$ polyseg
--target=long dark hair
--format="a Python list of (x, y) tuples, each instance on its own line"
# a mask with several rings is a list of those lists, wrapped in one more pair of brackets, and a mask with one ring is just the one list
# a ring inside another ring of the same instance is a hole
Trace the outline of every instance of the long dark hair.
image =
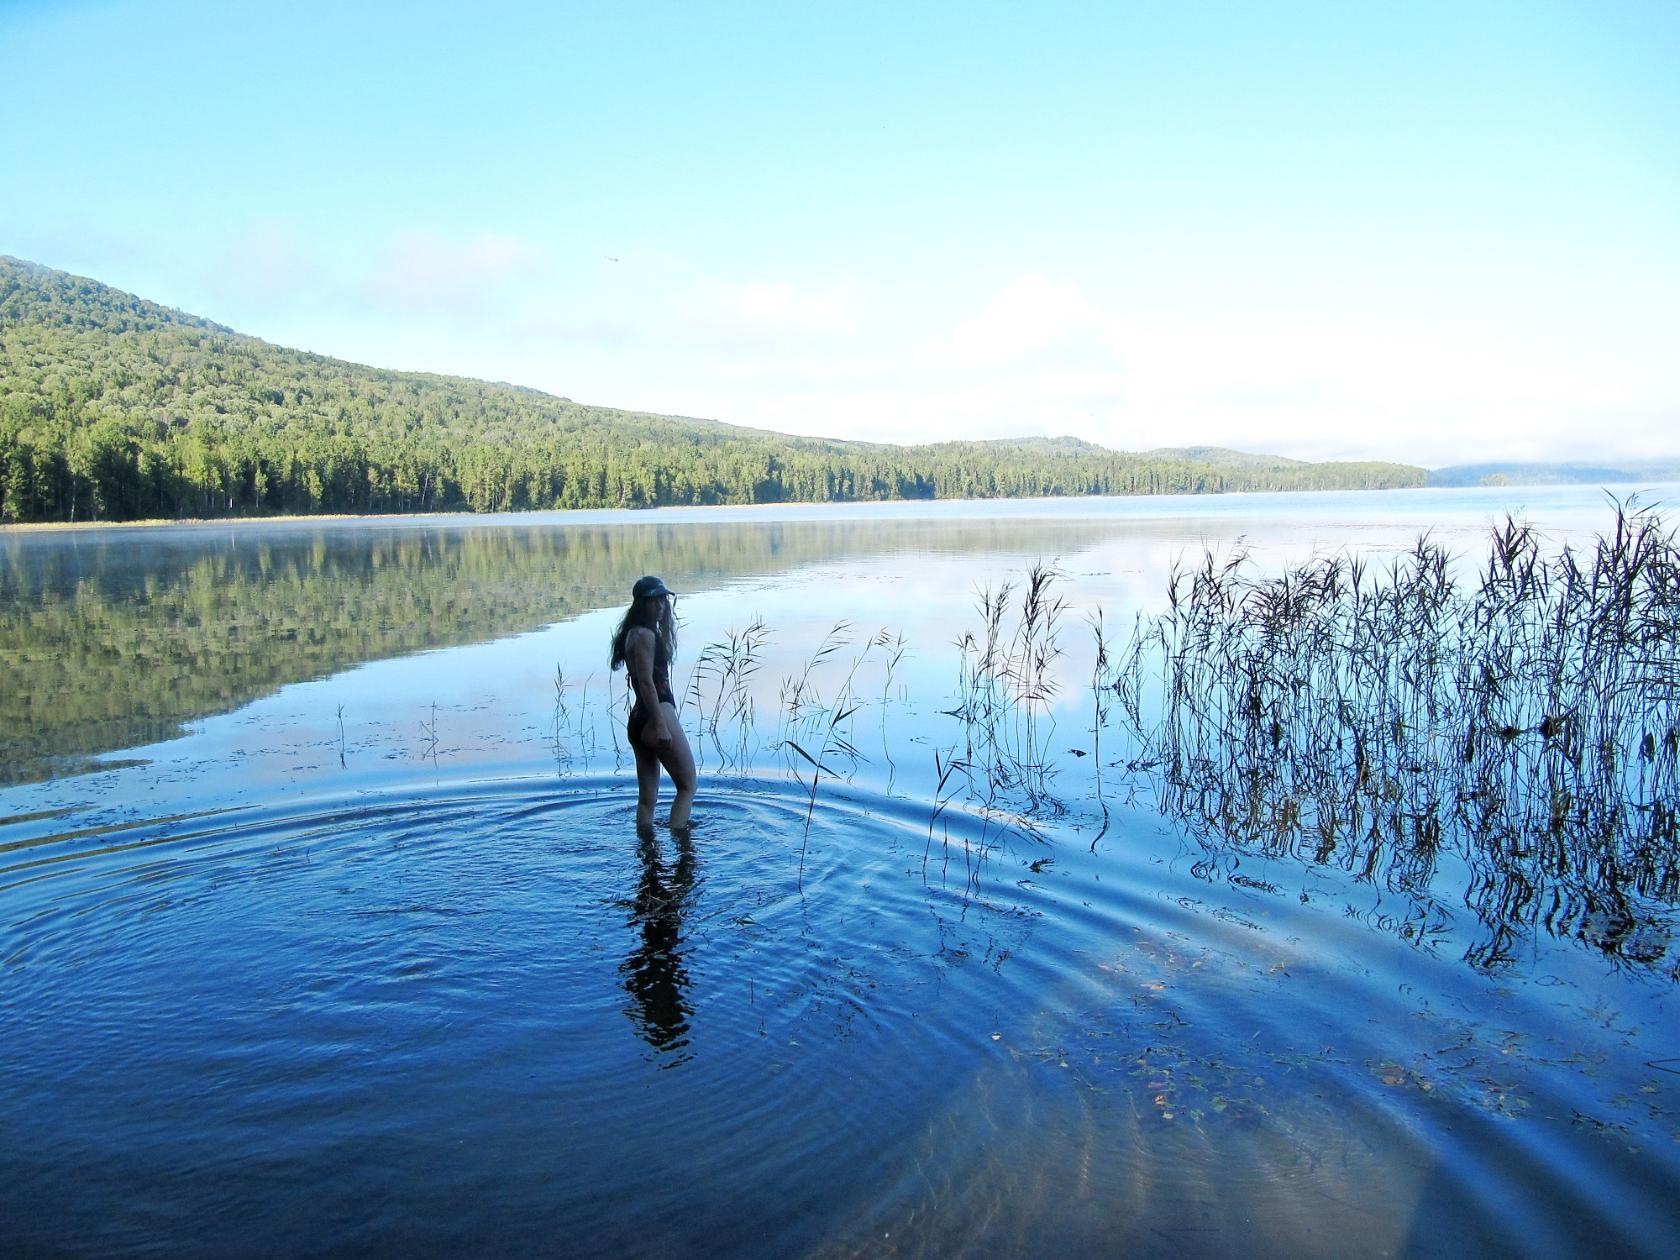
[(668, 667), (674, 658), (677, 644), (676, 625), (670, 599), (666, 596), (652, 596), (633, 600), (614, 632), (611, 641), (611, 669), (616, 670), (626, 662), (626, 643), (630, 630), (645, 626), (653, 632), (655, 640), (655, 668)]

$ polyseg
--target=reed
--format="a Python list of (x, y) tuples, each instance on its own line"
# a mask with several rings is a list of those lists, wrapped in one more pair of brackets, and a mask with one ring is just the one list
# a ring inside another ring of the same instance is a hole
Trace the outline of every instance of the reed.
[(590, 691), (595, 675), (593, 671), (585, 676), (579, 690), (575, 731), (580, 756), (586, 765), (593, 761), (598, 746), (597, 727), (590, 717)]
[(1624, 958), (1653, 951), (1635, 929), (1680, 895), (1680, 775), (1680, 548), (1655, 511), (1616, 502), (1614, 525), (1586, 555), (1567, 548), (1548, 556), (1532, 527), (1509, 519), (1492, 532), (1487, 559), (1472, 581), (1457, 583), (1447, 551), (1426, 536), (1381, 571), (1346, 557), (1323, 558), (1278, 576), (1257, 576), (1243, 552), (1172, 574), (1166, 613), (1139, 621), (1130, 642), (1092, 684), (1115, 699), (1111, 711), (1134, 745), (1129, 767), (1156, 782), (1160, 805), (1207, 838), (1335, 865), (1428, 902), (1439, 860), (1449, 852), (1472, 873), (1471, 903), (1490, 933), (1471, 953), (1485, 966), (1500, 965), (1528, 929), (1561, 926)]
[[(562, 666), (557, 664), (552, 682), (553, 702), (549, 735), (550, 750), (555, 760), (557, 776), (564, 776), (577, 761), (586, 766), (593, 763), (599, 743), (596, 723), (593, 719), (589, 694), (594, 674), (586, 675), (580, 684), (575, 685), (566, 679)], [(568, 693), (576, 690), (576, 704), (568, 700)]]
[(430, 704), (429, 717), (419, 723), (422, 740), (422, 746), (420, 755), (423, 760), (429, 759), (436, 769), (439, 741), (437, 717), (438, 704), (434, 701)]
[(957, 641), (959, 668), (957, 708), (947, 711), (964, 723), (965, 754), (956, 761), (972, 779), (976, 770), (985, 783), (980, 798), (989, 806), (1014, 794), (1024, 796), (1027, 815), (1060, 814), (1064, 808), (1049, 786), (1056, 769), (1047, 747), (1056, 726), (1049, 707), (1058, 690), (1052, 667), (1063, 654), (1058, 635), (1066, 603), (1052, 588), (1061, 574), (1053, 565), (1039, 563), (1030, 568), (1018, 608), (1012, 603), (1013, 585), (1005, 581), (995, 590), (984, 588), (976, 598), (983, 625), (979, 634), (967, 632)]
[(729, 630), (723, 640), (707, 644), (696, 658), (684, 696), (696, 711), (696, 756), (703, 760), (708, 743), (715, 750), (723, 767), (745, 769), (751, 761), (756, 712), (752, 689), (769, 631), (761, 619), (756, 619), (742, 631)]
[[(896, 781), (897, 768), (887, 727), (888, 712), (893, 702), (893, 688), (897, 671), (906, 654), (907, 645), (902, 633), (883, 628), (876, 636), (874, 647), (884, 654), (883, 673), (879, 703), (879, 729), (882, 757), (887, 769), (886, 792), (891, 795)], [(899, 704), (908, 704), (908, 697), (901, 685), (898, 697)]]
[(566, 685), (562, 666), (557, 664), (553, 682), (554, 699), (550, 737), (552, 753), (555, 759), (557, 776), (563, 776), (571, 761), (570, 753), (566, 746), (563, 734), (568, 720), (568, 708), (565, 698)]
[(1101, 733), (1109, 718), (1114, 696), (1113, 690), (1104, 684), (1113, 669), (1105, 627), (1103, 611), (1099, 606), (1088, 618), (1094, 642), (1091, 687), (1093, 698), (1093, 714), (1091, 760), (1096, 799), (1102, 814), (1102, 824), (1089, 845), (1092, 852), (1110, 829), (1111, 816), (1104, 792)]
[[(1092, 718), (1090, 749), (1052, 756), (1066, 610), (1054, 564), (1035, 564), (1023, 581), (977, 592), (979, 624), (956, 639), (955, 738), (935, 749), (924, 870), (974, 883), (990, 849), (1010, 835), (1039, 841), (1076, 796), (1102, 813), (1092, 848), (1109, 832), (1112, 769), (1122, 790), (1144, 793), (1204, 849), (1197, 872), (1247, 881), (1243, 859), (1255, 853), (1340, 869), (1401, 897), (1405, 910), (1380, 916), (1390, 931), (1423, 944), (1445, 939), (1468, 906), (1483, 927), (1467, 953), (1478, 966), (1500, 967), (1537, 931), (1580, 939), (1631, 965), (1680, 971), (1672, 939), (1680, 885), (1680, 547), (1655, 511), (1617, 502), (1612, 526), (1590, 549), (1550, 551), (1532, 527), (1509, 518), (1491, 532), (1486, 561), (1465, 567), (1428, 535), (1384, 563), (1338, 555), (1263, 574), (1242, 545), (1172, 569), (1164, 613), (1136, 617), (1128, 634), (1114, 635), (1099, 608), (1088, 616)], [(896, 679), (909, 645), (888, 630), (860, 639), (846, 620), (834, 624), (776, 694), (772, 725), (761, 670), (771, 631), (759, 620), (702, 649), (684, 694), (702, 745), (726, 767), (748, 768), (761, 751), (777, 752), (806, 795), (797, 878), (801, 891), (822, 782), (849, 778), (868, 759), (858, 747), (859, 716), (878, 703), (881, 743), (890, 764), (889, 708), (913, 701)], [(949, 823), (957, 806), (980, 824), (956, 834)], [(1089, 783), (1066, 776), (1074, 764), (1091, 771)]]
[[(851, 772), (866, 759), (851, 740), (851, 720), (865, 702), (856, 691), (858, 671), (875, 650), (890, 641), (885, 631), (871, 638), (854, 657), (830, 699), (825, 699), (817, 688), (818, 669), (850, 643), (850, 622), (840, 621), (830, 629), (799, 675), (785, 678), (782, 689), (783, 732), (778, 747), (802, 759), (809, 768), (808, 800), (802, 835), (797, 886), (801, 889), (817, 795), (822, 775), (839, 778), (841, 773), (829, 763), (831, 759), (846, 758)], [(805, 783), (791, 755), (787, 767), (796, 780)], [(817, 751), (813, 754), (794, 737), (801, 734)]]
[(815, 690), (819, 670), (850, 641), (851, 623), (842, 619), (828, 630), (798, 674), (784, 676), (779, 696), (779, 708), (781, 716), (781, 736), (777, 745), (784, 745), (794, 732), (819, 721), (828, 714), (829, 707)]

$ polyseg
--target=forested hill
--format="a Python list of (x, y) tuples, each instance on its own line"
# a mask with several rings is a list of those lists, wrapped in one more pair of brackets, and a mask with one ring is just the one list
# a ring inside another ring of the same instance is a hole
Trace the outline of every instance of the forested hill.
[(0, 521), (113, 520), (274, 514), (468, 511), (873, 499), (1163, 493), (1416, 486), (1426, 479), (1423, 468), (1381, 463), (1314, 464), (1231, 452), (1188, 450), (1125, 455), (1070, 438), (948, 443), (915, 447), (800, 438), (717, 423), (595, 407), (509, 385), (373, 368), (280, 347), (82, 278), (0, 255)]

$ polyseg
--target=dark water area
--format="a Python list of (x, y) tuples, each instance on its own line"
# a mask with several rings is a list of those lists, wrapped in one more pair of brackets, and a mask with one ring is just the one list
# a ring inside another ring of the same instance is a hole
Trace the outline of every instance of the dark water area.
[[(1237, 539), (1278, 568), (1345, 547), (1392, 557), (1426, 527), (1476, 561), (1505, 502), (1489, 491), (1104, 504), (908, 505), (881, 512), (712, 513), (14, 535), (0, 541), (8, 778), (0, 807), (0, 1254), (1094, 1254), (1203, 1255), (1671, 1254), (1680, 1203), (1680, 1055), (1668, 902), (1651, 901), (1644, 960), (1606, 952), (1576, 917), (1518, 917), (1490, 965), (1482, 870), (1448, 843), (1430, 864), (1354, 861), (1197, 824), (1128, 764), (1125, 732), (1099, 720), (1093, 627), (1159, 611), (1172, 561)], [(677, 686), (703, 773), (693, 835), (637, 838), (620, 680), (604, 669), (606, 634), (640, 573), (659, 572), (682, 594)], [(1011, 583), (1010, 610), (1041, 561), (1065, 600), (1037, 695), (990, 727), (1020, 773), (999, 777), (970, 711), (977, 594)], [(1550, 546), (1587, 540), (1607, 519), (1597, 495), (1524, 492)]]

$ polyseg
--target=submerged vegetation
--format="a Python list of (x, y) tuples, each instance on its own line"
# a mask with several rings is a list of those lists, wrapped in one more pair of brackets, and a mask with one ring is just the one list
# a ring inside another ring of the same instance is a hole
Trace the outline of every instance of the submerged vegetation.
[(1379, 462), (1312, 464), (1274, 457), (1195, 449), (1122, 454), (1069, 438), (906, 446), (804, 438), (701, 420), (595, 407), (505, 384), (373, 368), (281, 347), (63, 272), (0, 256), (0, 522), (108, 521), (333, 513), (477, 512), (684, 505), (1322, 489), (1372, 489), (1424, 485), (1424, 469)]

